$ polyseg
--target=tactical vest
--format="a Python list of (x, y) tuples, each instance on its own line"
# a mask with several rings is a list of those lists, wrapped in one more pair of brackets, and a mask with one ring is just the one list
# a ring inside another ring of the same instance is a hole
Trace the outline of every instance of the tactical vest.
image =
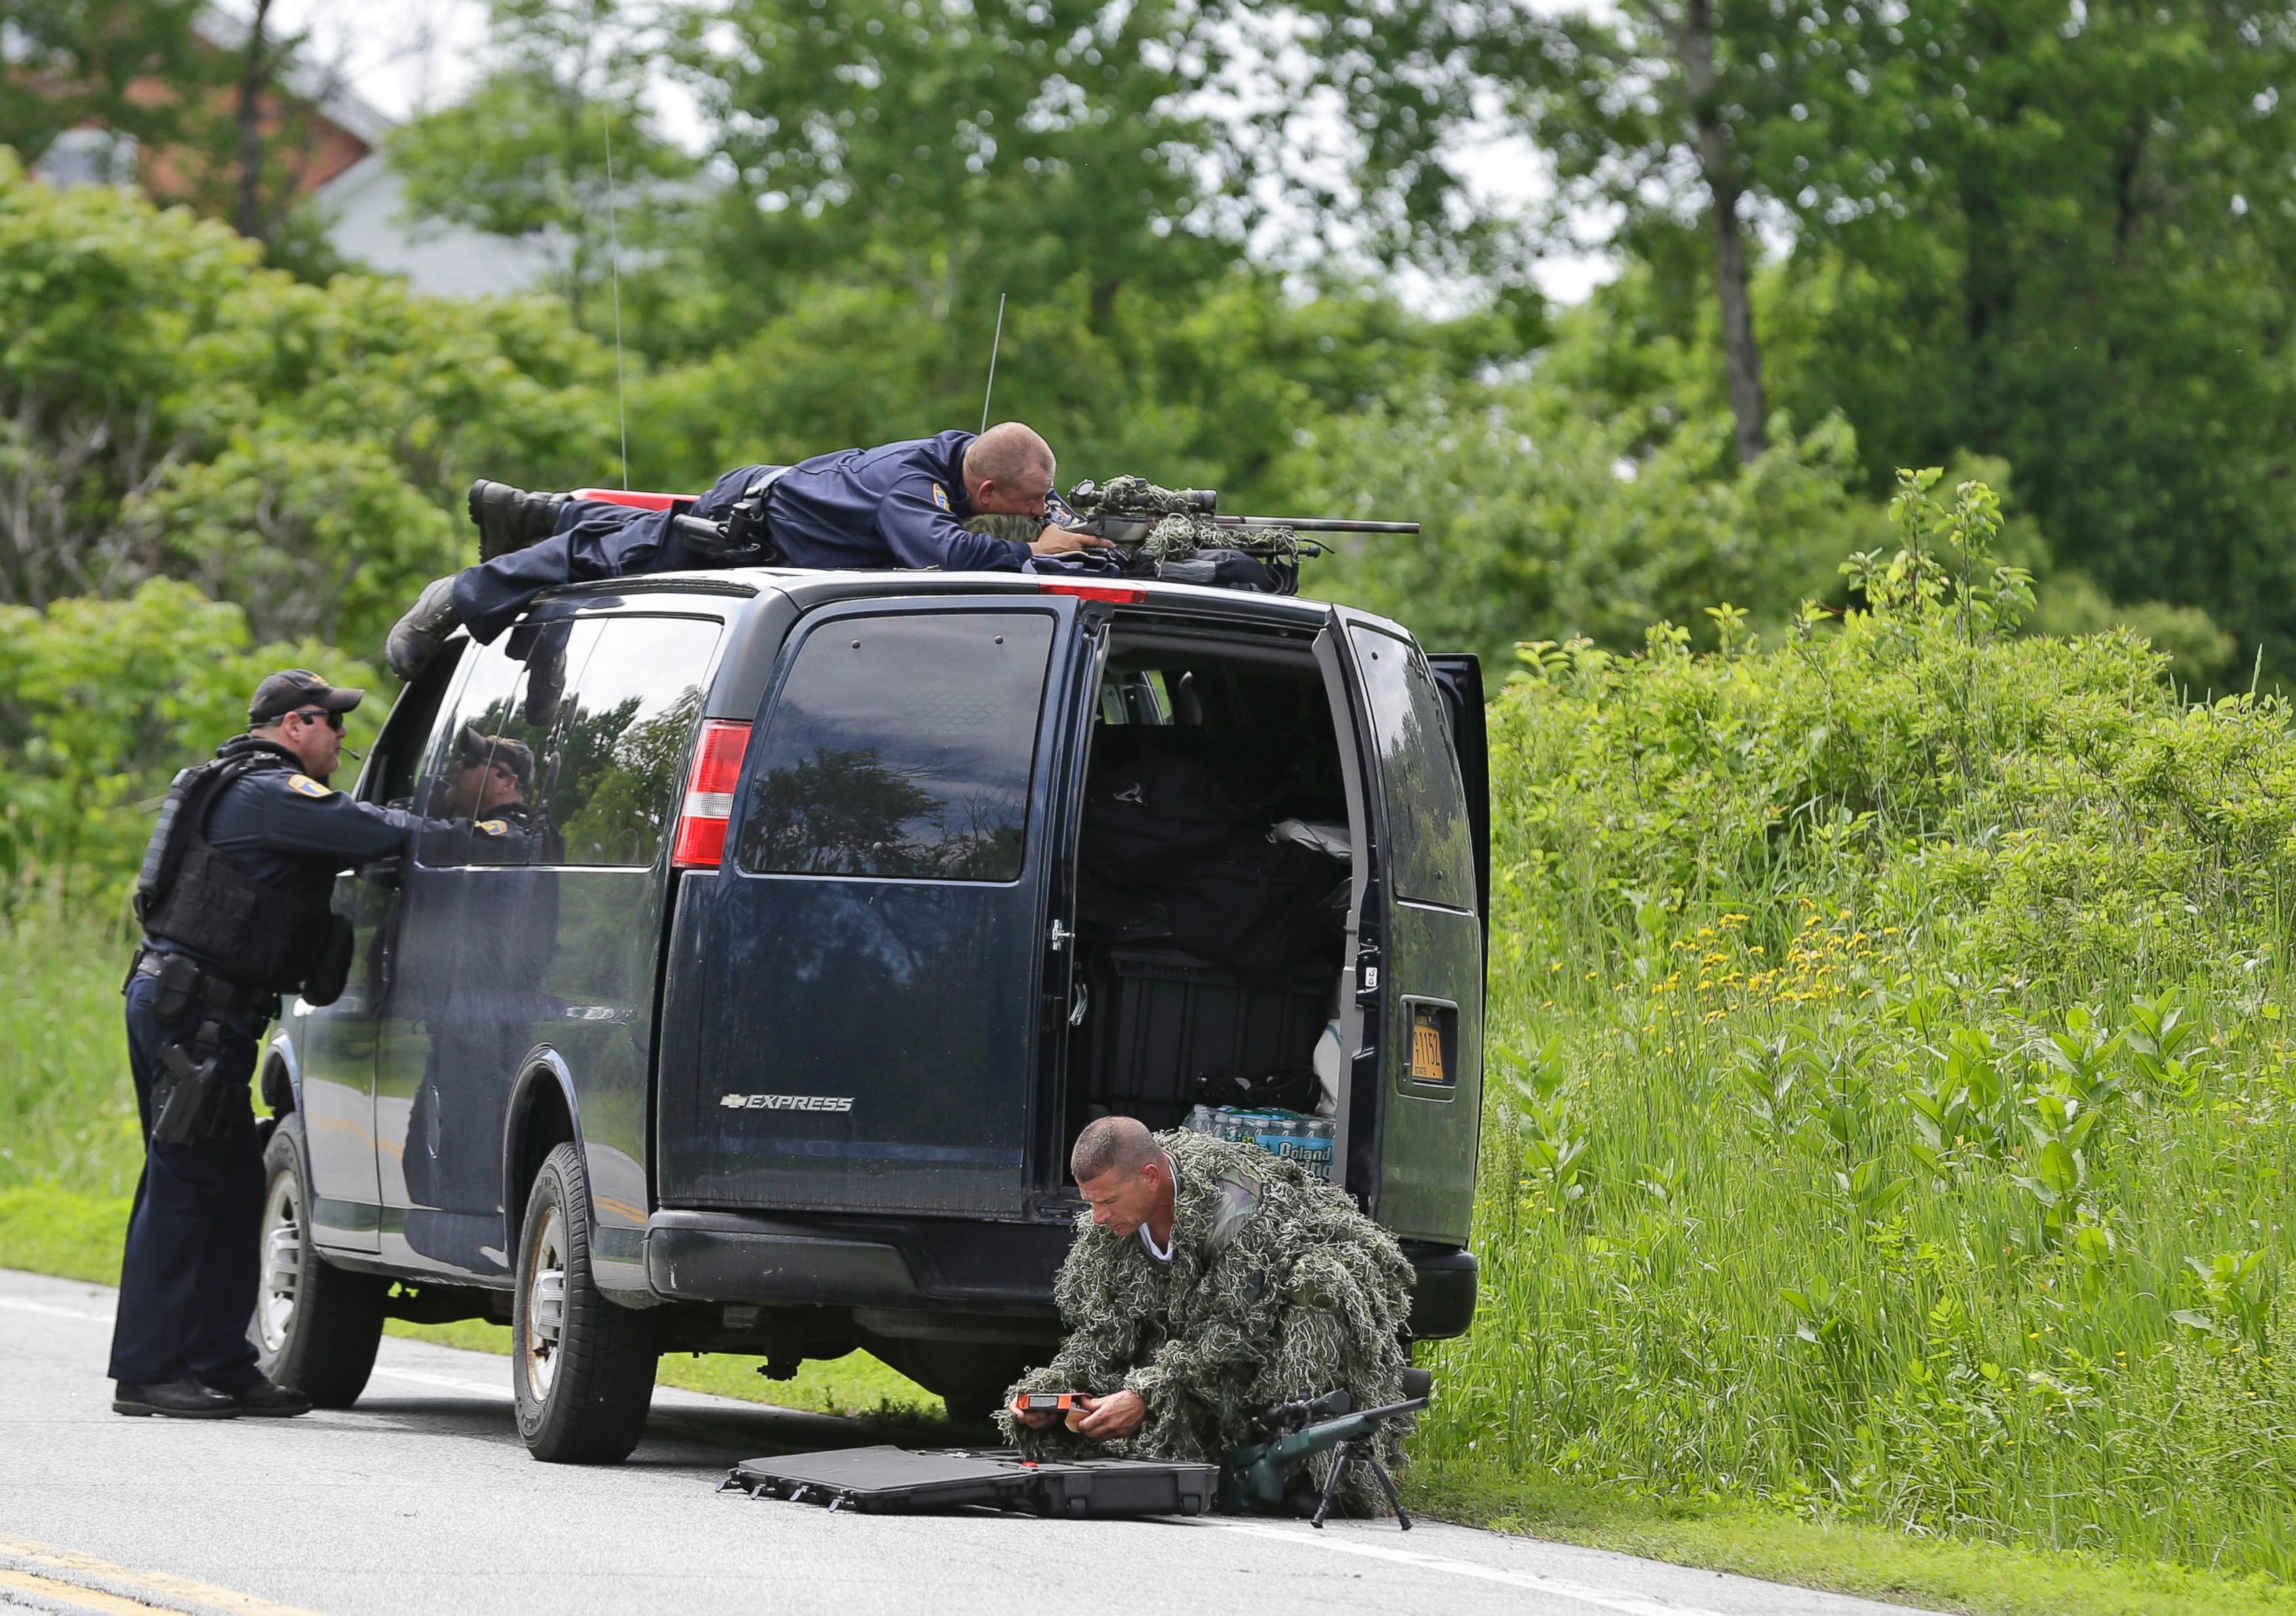
[(303, 883), (292, 887), (260, 881), (239, 870), (209, 843), (207, 832), (216, 806), (231, 785), (259, 771), (293, 767), (291, 759), (266, 750), (242, 752), (184, 770), (175, 779), (139, 874), (134, 907), (146, 934), (172, 942), (203, 956), (233, 982), (265, 992), (297, 993), (329, 950), (331, 882)]

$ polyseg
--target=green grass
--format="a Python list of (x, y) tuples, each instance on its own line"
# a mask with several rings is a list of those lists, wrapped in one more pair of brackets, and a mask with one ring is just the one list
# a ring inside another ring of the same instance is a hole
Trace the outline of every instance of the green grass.
[(119, 989), (133, 950), (132, 939), (106, 917), (93, 915), (51, 884), (26, 882), (11, 891), (0, 882), (0, 1188), (59, 1181), (82, 1194), (130, 1194), (141, 1166), (142, 1144), (127, 1062)]
[(129, 1198), (81, 1194), (53, 1183), (0, 1189), (0, 1267), (109, 1285), (119, 1283), (123, 1238), (129, 1210)]
[(1406, 1489), (1414, 1505), (1439, 1518), (1772, 1580), (1980, 1616), (2283, 1616), (2296, 1610), (2296, 1589), (2259, 1578), (2236, 1579), (2185, 1567), (1944, 1539), (1834, 1520), (1811, 1520), (1784, 1510), (1741, 1503), (1624, 1497), (1586, 1487), (1476, 1469), (1423, 1465)]

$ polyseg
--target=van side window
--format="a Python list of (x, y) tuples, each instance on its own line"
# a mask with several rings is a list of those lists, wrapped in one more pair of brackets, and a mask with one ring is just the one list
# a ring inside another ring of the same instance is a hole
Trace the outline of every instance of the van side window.
[(417, 859), (432, 868), (533, 862), (534, 848), (522, 832), (526, 811), (537, 788), (539, 763), (554, 714), (550, 677), (562, 685), (566, 645), (572, 622), (520, 626), (492, 644), (468, 652), (471, 667), (449, 722), (439, 726), (416, 792), (418, 809), (430, 817), (504, 826), (510, 833), (488, 835), (469, 829), (427, 829), (418, 840)]
[(1015, 880), (1022, 869), (1031, 769), (1055, 619), (1041, 611), (982, 611), (847, 618), (823, 624), (804, 640), (750, 754), (752, 780), (738, 845), (738, 865), (750, 872), (996, 881)]
[(1399, 896), (1472, 911), (1477, 905), (1471, 831), (1444, 704), (1421, 653), (1404, 641), (1358, 624), (1349, 630), (1370, 707), (1390, 841), (1386, 859), (1394, 890)]
[(703, 700), (703, 684), (721, 632), (714, 621), (672, 618), (617, 618), (595, 623), (596, 639), (579, 668), (568, 713), (542, 760), (541, 808), (564, 845), (559, 862), (574, 865), (650, 866), (676, 809), (674, 795)]

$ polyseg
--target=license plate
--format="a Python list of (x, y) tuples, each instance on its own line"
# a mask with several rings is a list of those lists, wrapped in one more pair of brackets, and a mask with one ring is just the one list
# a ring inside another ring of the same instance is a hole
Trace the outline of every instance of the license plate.
[(1441, 1030), (1430, 1009), (1414, 1007), (1410, 1069), (1411, 1081), (1440, 1085), (1446, 1082)]

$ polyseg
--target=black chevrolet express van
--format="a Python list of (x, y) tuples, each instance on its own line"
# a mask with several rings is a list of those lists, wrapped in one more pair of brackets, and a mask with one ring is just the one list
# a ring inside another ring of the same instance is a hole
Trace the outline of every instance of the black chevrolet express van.
[[(769, 1374), (862, 1348), (974, 1413), (1059, 1339), (1051, 1285), (1081, 1209), (1064, 1164), (1084, 1122), (1113, 1110), (1168, 1128), (1250, 1068), (1305, 1071), (1325, 1040), (1335, 1177), (1400, 1242), (1418, 1271), (1410, 1327), (1423, 1340), (1464, 1332), (1476, 1301), (1468, 1237), (1479, 1138), (1488, 877), (1483, 693), (1472, 658), (1426, 656), (1394, 623), (1323, 603), (1160, 583), (1086, 583), (1020, 576), (750, 570), (630, 578), (554, 591), (490, 647), (458, 638), (399, 698), (355, 788), (363, 799), (487, 820), (495, 834), (439, 828), (399, 859), (343, 876), (335, 902), (357, 933), (348, 988), (324, 1009), (291, 999), (262, 1065), (262, 1094), (281, 1120), (268, 1144), (264, 1280), (253, 1326), (266, 1372), (337, 1407), (360, 1395), (385, 1317), (511, 1323), (520, 1430), (540, 1458), (618, 1461), (640, 1439), (660, 1352), (709, 1349), (765, 1356)], [(1258, 819), (1316, 825), (1335, 878), (1306, 955), (1268, 977), (1115, 936), (1079, 909), (1100, 856), (1093, 792), (1147, 758), (1211, 771)]]

